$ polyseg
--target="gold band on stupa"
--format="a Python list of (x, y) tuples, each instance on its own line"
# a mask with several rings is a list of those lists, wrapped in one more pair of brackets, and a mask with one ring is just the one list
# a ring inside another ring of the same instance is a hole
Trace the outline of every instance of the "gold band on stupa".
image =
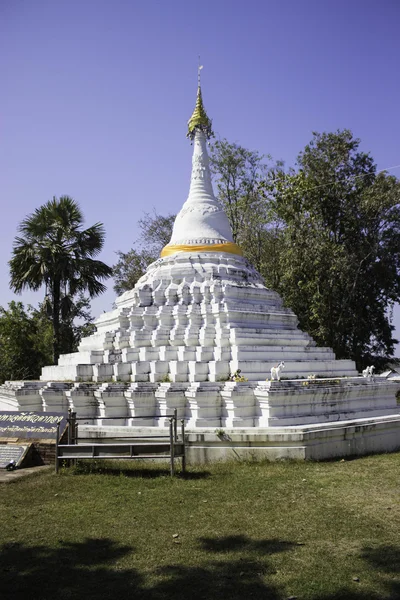
[(166, 245), (161, 252), (160, 257), (167, 257), (172, 255), (176, 253), (185, 252), (225, 252), (238, 255), (243, 257), (243, 253), (241, 249), (236, 243), (232, 242), (228, 242), (224, 243), (216, 244), (192, 245)]

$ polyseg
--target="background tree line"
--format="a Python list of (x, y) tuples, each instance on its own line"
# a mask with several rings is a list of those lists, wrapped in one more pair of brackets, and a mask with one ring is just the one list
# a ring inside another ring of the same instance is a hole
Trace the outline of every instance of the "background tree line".
[[(372, 362), (381, 367), (394, 353), (395, 340), (393, 336), (392, 313), (394, 304), (400, 300), (400, 181), (386, 172), (379, 172), (370, 154), (360, 150), (360, 142), (348, 129), (333, 133), (314, 133), (310, 142), (298, 156), (295, 168), (285, 169), (282, 163), (273, 164), (270, 158), (223, 140), (214, 143), (210, 154), (216, 194), (224, 206), (230, 222), (234, 239), (242, 248), (245, 255), (263, 276), (267, 286), (276, 290), (299, 317), (300, 327), (311, 335), (319, 344), (332, 347), (338, 358), (352, 358), (360, 368)], [(115, 289), (118, 294), (132, 288), (150, 263), (158, 258), (161, 248), (169, 241), (175, 215), (154, 215), (145, 215), (139, 222), (141, 233), (139, 240), (128, 253), (119, 252), (119, 259), (114, 268)]]

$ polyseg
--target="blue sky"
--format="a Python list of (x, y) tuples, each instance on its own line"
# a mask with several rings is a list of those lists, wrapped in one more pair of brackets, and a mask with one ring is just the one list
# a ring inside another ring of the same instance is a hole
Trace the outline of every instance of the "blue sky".
[[(399, 108), (400, 4), (398, 0), (245, 0), (0, 0), (0, 185), (2, 216), (0, 224), (0, 305), (5, 305), (16, 296), (8, 289), (8, 261), (19, 221), (53, 196), (70, 195), (80, 203), (88, 223), (104, 222), (107, 234), (102, 260), (113, 265), (116, 250), (127, 251), (138, 237), (137, 220), (153, 208), (160, 213), (177, 212), (187, 197), (192, 149), (185, 138), (186, 124), (195, 103), (198, 54), (204, 67), (202, 82), (204, 101), (217, 135), (293, 165), (297, 154), (311, 138), (312, 132), (350, 128), (362, 141), (362, 149), (370, 151), (380, 169), (400, 165), (400, 129)], [(94, 315), (109, 309), (115, 296), (110, 279), (108, 292), (92, 303)], [(42, 296), (25, 292), (19, 299), (36, 304)], [(396, 309), (395, 322), (400, 338), (400, 310)], [(400, 177), (400, 167), (390, 172)]]

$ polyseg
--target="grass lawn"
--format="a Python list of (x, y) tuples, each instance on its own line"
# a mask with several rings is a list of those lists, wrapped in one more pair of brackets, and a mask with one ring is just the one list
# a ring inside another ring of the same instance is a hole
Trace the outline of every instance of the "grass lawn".
[(272, 463), (227, 463), (189, 469), (188, 477), (171, 479), (166, 466), (135, 463), (131, 466), (107, 463), (62, 470), (58, 477), (51, 471), (0, 486), (0, 596), (1, 600), (142, 599), (253, 599), (275, 600), (295, 597), (299, 600), (368, 599), (400, 599), (400, 457), (398, 453), (327, 463), (290, 462)]

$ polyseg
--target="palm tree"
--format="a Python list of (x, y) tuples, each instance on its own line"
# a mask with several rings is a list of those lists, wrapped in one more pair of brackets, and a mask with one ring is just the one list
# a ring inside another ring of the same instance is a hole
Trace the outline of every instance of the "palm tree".
[(112, 269), (102, 262), (95, 259), (103, 247), (105, 235), (104, 226), (100, 222), (87, 229), (82, 230), (83, 215), (77, 203), (68, 196), (62, 196), (59, 200), (55, 197), (23, 220), (19, 226), (20, 236), (15, 238), (12, 258), (9, 263), (11, 276), (10, 288), (17, 293), (21, 293), (23, 289), (37, 290), (45, 284), (47, 302), (52, 321), (53, 333), (53, 359), (56, 364), (60, 353), (60, 319), (67, 317), (73, 304), (73, 297), (80, 292), (87, 292), (91, 298), (103, 293), (107, 287), (100, 281), (112, 276)]

